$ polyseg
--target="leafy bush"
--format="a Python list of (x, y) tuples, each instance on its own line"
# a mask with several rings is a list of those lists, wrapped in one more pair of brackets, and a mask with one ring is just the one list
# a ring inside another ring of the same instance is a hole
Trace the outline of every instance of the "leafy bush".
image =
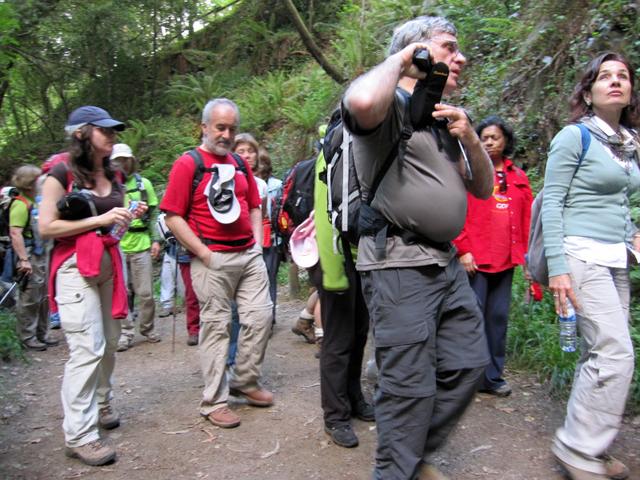
[[(565, 397), (567, 396), (572, 384), (576, 364), (580, 353), (566, 353), (559, 348), (559, 331), (552, 296), (546, 291), (542, 301), (525, 303), (523, 300), (529, 287), (528, 282), (523, 278), (522, 271), (518, 269), (514, 277), (508, 335), (507, 350), (510, 366), (519, 369), (525, 369), (538, 375), (541, 381), (549, 382), (549, 389), (552, 394)], [(637, 325), (640, 314), (640, 303), (633, 302), (631, 308), (631, 332), (636, 358), (640, 355), (640, 330)], [(636, 369), (628, 400), (628, 406), (631, 411), (640, 411), (640, 369)]]
[(16, 319), (13, 314), (6, 310), (0, 310), (0, 359), (7, 361), (15, 359), (25, 359), (23, 352), (16, 330)]

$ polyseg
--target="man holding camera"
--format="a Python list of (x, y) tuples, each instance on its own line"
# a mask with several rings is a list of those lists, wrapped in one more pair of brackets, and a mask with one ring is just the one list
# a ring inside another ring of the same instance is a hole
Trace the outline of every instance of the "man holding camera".
[(492, 191), (493, 175), (492, 165), (464, 110), (441, 102), (440, 95), (453, 93), (466, 59), (458, 48), (455, 27), (446, 19), (438, 17), (419, 17), (395, 28), (388, 58), (352, 83), (343, 99), (343, 120), (353, 135), (353, 153), (362, 191), (366, 196), (382, 168), (385, 173), (372, 196), (371, 207), (364, 213), (376, 217), (360, 238), (357, 263), (373, 327), (379, 373), (375, 409), (378, 437), (374, 479), (445, 479), (429, 461), (431, 455), (443, 442), (468, 405), (481, 379), (488, 357), (482, 317), (465, 272), (458, 262), (451, 242), (462, 229), (465, 219), (467, 190), (479, 198), (488, 198)]

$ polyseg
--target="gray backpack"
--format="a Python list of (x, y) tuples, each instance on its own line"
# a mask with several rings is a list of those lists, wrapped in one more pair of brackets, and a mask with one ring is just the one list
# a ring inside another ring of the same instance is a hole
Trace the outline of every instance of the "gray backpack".
[[(544, 186), (542, 190), (536, 197), (531, 208), (531, 219), (528, 246), (528, 252), (526, 256), (526, 262), (528, 271), (534, 282), (547, 286), (549, 282), (549, 277), (547, 260), (544, 248), (542, 219), (541, 218), (541, 209), (543, 201)], [(574, 173), (574, 177), (577, 172), (589, 148), (591, 140), (591, 136), (587, 127), (580, 123), (575, 125), (580, 129), (581, 135), (582, 150)]]

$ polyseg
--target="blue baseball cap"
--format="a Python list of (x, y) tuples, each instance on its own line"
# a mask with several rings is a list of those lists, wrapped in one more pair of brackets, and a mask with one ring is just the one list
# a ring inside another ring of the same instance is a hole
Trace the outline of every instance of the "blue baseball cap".
[(66, 123), (65, 130), (75, 130), (83, 126), (88, 124), (100, 127), (111, 128), (120, 131), (125, 129), (124, 123), (114, 119), (110, 115), (106, 110), (95, 106), (82, 106), (71, 113)]

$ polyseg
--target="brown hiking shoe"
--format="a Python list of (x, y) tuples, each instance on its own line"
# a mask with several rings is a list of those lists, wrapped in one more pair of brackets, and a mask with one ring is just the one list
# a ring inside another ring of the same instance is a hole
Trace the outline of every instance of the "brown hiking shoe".
[(449, 480), (441, 471), (431, 464), (424, 463), (420, 467), (418, 471), (418, 480)]
[(573, 466), (567, 463), (561, 459), (557, 456), (556, 457), (557, 461), (564, 469), (569, 477), (573, 480), (604, 480), (610, 478), (608, 475), (594, 473), (583, 470)]
[(116, 457), (116, 453), (115, 449), (107, 439), (99, 439), (97, 440), (78, 447), (65, 447), (65, 455), (70, 458), (77, 458), (85, 464), (93, 466), (101, 466), (115, 461)]
[(44, 343), (40, 342), (37, 338), (33, 337), (32, 337), (24, 341), (23, 342), (23, 346), (29, 350), (36, 351), (43, 351), (47, 349), (47, 345)]
[(313, 324), (313, 320), (306, 319), (302, 318), (298, 318), (295, 324), (291, 330), (294, 333), (303, 337), (308, 344), (314, 344), (316, 341)]
[(607, 477), (614, 480), (624, 480), (629, 477), (630, 472), (629, 468), (623, 463), (619, 460), (612, 456), (605, 454), (601, 458), (604, 462), (606, 470)]
[(267, 390), (263, 388), (259, 388), (253, 390), (243, 391), (236, 389), (230, 389), (230, 394), (239, 397), (245, 398), (250, 405), (261, 407), (268, 407), (273, 405), (274, 399), (273, 394)]
[(103, 428), (107, 430), (117, 428), (120, 424), (120, 417), (117, 411), (114, 410), (111, 405), (107, 405), (99, 409), (99, 425)]
[(206, 417), (212, 424), (221, 428), (232, 428), (236, 427), (240, 425), (241, 421), (240, 417), (231, 410), (226, 405), (209, 413)]

